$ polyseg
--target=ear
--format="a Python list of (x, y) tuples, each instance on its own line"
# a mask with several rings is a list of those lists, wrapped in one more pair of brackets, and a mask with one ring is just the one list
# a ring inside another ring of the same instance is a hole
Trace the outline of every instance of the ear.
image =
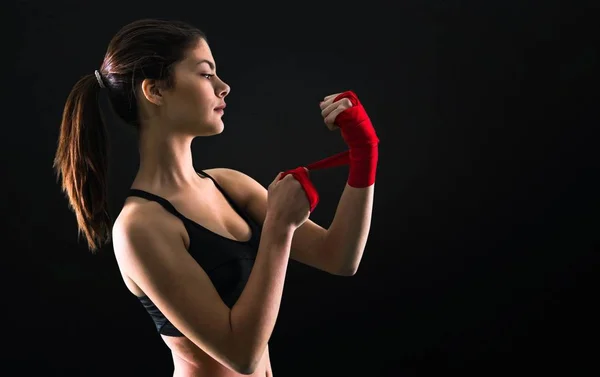
[(151, 79), (144, 79), (141, 85), (141, 89), (142, 93), (146, 99), (151, 103), (155, 105), (160, 106), (162, 103), (163, 98), (161, 89), (157, 80)]

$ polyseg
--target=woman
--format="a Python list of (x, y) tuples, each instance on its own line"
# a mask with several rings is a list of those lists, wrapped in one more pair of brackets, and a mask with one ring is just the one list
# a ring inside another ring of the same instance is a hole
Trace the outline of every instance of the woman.
[[(358, 267), (370, 227), (378, 141), (362, 107), (355, 97), (327, 96), (320, 106), (326, 125), (332, 129), (339, 127), (349, 147), (350, 175), (331, 227), (327, 230), (307, 219), (318, 198), (304, 168), (278, 174), (267, 189), (242, 172), (224, 168), (196, 171), (192, 163), (191, 144), (194, 137), (220, 134), (224, 128), (222, 117), (230, 87), (220, 79), (205, 34), (182, 21), (140, 20), (125, 26), (112, 38), (100, 69), (78, 81), (66, 101), (54, 165), (62, 180), (62, 186), (76, 215), (80, 231), (84, 234), (92, 253), (111, 238), (119, 268), (126, 286), (141, 302), (151, 315), (162, 338), (172, 351), (175, 376), (236, 376), (241, 375), (272, 376), (268, 344), (278, 313), (289, 258), (335, 275), (352, 276)], [(106, 135), (97, 100), (100, 91), (105, 91), (116, 114), (138, 129), (140, 164), (129, 195), (113, 224), (107, 213), (106, 175), (107, 171)]]

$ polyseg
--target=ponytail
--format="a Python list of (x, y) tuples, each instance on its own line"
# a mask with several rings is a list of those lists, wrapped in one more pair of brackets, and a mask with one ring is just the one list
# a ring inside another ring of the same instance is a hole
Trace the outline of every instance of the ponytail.
[(84, 235), (88, 244), (88, 248), (94, 253), (97, 249), (110, 240), (112, 223), (108, 211), (107, 179), (108, 167), (108, 159), (107, 130), (100, 112), (98, 97), (101, 89), (99, 82), (94, 74), (90, 74), (83, 77), (75, 84), (66, 101), (62, 117), (57, 149), (53, 165), (58, 178), (61, 182), (62, 190), (67, 196), (70, 207), (76, 215), (78, 227), (78, 236)]

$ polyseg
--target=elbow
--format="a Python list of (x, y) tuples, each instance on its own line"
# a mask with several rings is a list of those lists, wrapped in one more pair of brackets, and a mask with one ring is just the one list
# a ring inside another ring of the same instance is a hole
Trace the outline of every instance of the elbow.
[(358, 269), (358, 266), (352, 266), (350, 267), (345, 267), (336, 269), (336, 271), (332, 273), (333, 275), (346, 277), (350, 277), (355, 275)]
[(245, 356), (238, 365), (236, 372), (245, 375), (250, 375), (254, 373), (260, 365), (264, 357), (265, 351), (266, 348), (263, 348), (262, 352), (244, 352)]
[(260, 362), (260, 359), (259, 359), (254, 358), (249, 361), (246, 361), (240, 364), (236, 371), (238, 373), (244, 375), (252, 375), (256, 370)]
[(235, 371), (238, 373), (244, 375), (252, 375), (254, 372), (256, 368), (257, 367), (250, 366), (249, 366), (242, 368), (237, 368), (239, 369)]
[(340, 276), (350, 277), (355, 275), (357, 271), (357, 269), (352, 269), (350, 270), (346, 270), (340, 274), (342, 275)]
[(259, 366), (262, 359), (262, 354), (264, 354), (264, 348), (262, 353), (259, 353), (256, 346), (251, 346), (246, 342), (240, 340), (242, 339), (238, 339), (232, 342), (232, 349), (235, 349), (235, 357), (232, 353), (232, 361), (230, 369), (239, 374), (244, 375), (252, 375)]
[(235, 372), (244, 375), (249, 375), (253, 374), (256, 368), (256, 364), (248, 361), (247, 359), (240, 361), (236, 364), (235, 368), (233, 368)]
[(337, 251), (334, 253), (336, 256), (336, 260), (333, 264), (334, 268), (332, 274), (338, 276), (343, 276), (347, 277), (354, 276), (357, 272), (362, 259), (364, 248), (360, 249), (352, 249), (350, 250), (346, 249), (342, 251)]

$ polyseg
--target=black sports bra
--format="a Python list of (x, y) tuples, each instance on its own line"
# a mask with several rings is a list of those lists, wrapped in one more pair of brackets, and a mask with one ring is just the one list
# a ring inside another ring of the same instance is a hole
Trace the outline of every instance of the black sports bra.
[[(161, 197), (145, 191), (134, 189), (129, 190), (129, 196), (135, 196), (157, 202), (175, 216), (182, 220), (190, 240), (188, 251), (196, 261), (205, 271), (210, 278), (220, 296), (226, 305), (231, 308), (235, 303), (244, 289), (253, 266), (258, 249), (262, 227), (238, 206), (212, 177), (200, 170), (201, 175), (210, 178), (232, 207), (250, 226), (252, 234), (248, 241), (239, 241), (227, 238), (211, 231), (186, 217), (176, 210), (174, 206), (167, 200)], [(179, 337), (184, 335), (176, 329), (146, 295), (138, 298), (153, 320), (159, 334)]]

